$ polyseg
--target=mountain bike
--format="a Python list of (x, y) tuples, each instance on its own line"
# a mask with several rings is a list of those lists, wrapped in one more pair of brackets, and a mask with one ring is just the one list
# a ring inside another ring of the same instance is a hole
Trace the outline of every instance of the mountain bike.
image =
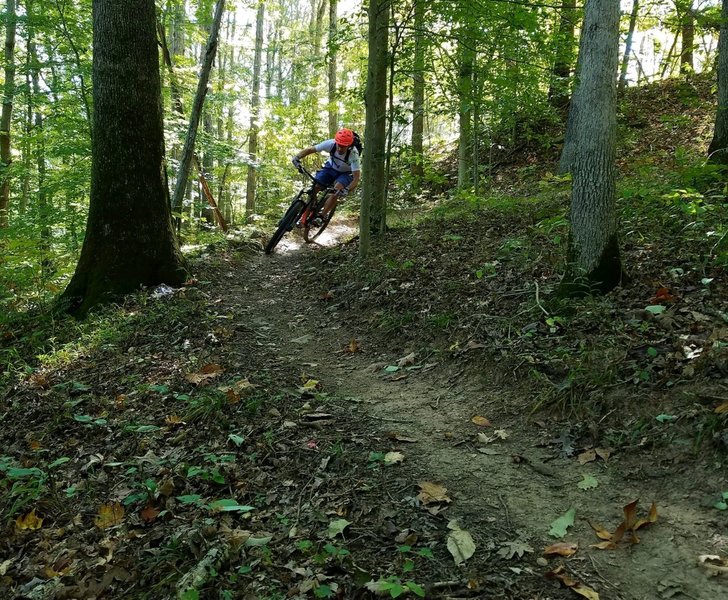
[(303, 187), (297, 194), (279, 222), (276, 230), (265, 247), (265, 253), (270, 254), (287, 232), (292, 231), (294, 227), (300, 227), (303, 231), (303, 237), (306, 242), (311, 242), (318, 238), (326, 228), (334, 215), (335, 206), (327, 216), (321, 218), (320, 214), (329, 196), (337, 192), (332, 186), (315, 193), (316, 183), (314, 176), (302, 165), (299, 171), (310, 179), (312, 183), (310, 187)]

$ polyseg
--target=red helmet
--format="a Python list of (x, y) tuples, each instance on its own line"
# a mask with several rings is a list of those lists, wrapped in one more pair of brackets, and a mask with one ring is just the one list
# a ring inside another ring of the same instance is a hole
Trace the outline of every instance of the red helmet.
[(336, 143), (342, 146), (351, 146), (354, 142), (354, 134), (352, 130), (343, 128), (336, 133), (335, 138)]

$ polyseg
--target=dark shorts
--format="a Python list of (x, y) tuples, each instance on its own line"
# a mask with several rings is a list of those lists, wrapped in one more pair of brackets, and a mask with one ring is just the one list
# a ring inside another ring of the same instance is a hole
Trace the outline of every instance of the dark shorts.
[(321, 185), (325, 187), (332, 186), (334, 182), (338, 183), (347, 188), (353, 179), (353, 173), (341, 172), (331, 167), (324, 167), (316, 173), (315, 180)]

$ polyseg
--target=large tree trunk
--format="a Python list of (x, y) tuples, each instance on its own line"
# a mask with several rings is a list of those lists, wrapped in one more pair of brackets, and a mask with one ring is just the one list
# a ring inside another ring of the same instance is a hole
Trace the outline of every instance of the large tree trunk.
[(175, 239), (163, 176), (163, 136), (159, 63), (155, 27), (155, 5), (153, 0), (127, 0), (121, 1), (93, 0), (93, 43), (93, 127), (91, 199), (85, 240), (76, 272), (61, 299), (68, 312), (83, 315), (98, 302), (148, 286), (160, 284), (180, 285), (185, 277), (182, 258)]
[(328, 46), (329, 50), (328, 63), (328, 128), (330, 137), (334, 136), (338, 129), (338, 108), (337, 85), (337, 52), (335, 46), (337, 30), (338, 16), (338, 0), (329, 0), (329, 39)]
[(10, 178), (8, 170), (12, 160), (11, 149), (11, 121), (15, 88), (15, 68), (14, 55), (17, 20), (15, 0), (7, 0), (5, 17), (6, 25), (4, 53), (4, 84), (2, 106), (2, 112), (0, 116), (0, 228), (6, 228), (8, 224), (8, 214), (10, 191)]
[(694, 70), (694, 47), (695, 25), (695, 13), (693, 9), (693, 2), (690, 0), (685, 7), (685, 12), (682, 17), (681, 30), (682, 44), (680, 62), (680, 74), (692, 73)]
[(628, 33), (626, 38), (625, 47), (620, 73), (618, 88), (618, 95), (621, 94), (626, 86), (627, 80), (627, 72), (632, 51), (633, 41), (639, 9), (639, 0), (634, 0), (630, 17)]
[(555, 58), (548, 93), (548, 101), (557, 111), (564, 111), (568, 107), (570, 95), (570, 78), (574, 60), (575, 48), (575, 33), (577, 17), (576, 0), (564, 0), (561, 4), (561, 11), (559, 17), (559, 26), (555, 36)]
[(463, 188), (472, 185), (472, 170), (473, 114), (472, 110), (473, 102), (473, 70), (475, 55), (471, 45), (473, 40), (462, 31), (458, 39), (459, 75), (458, 79), (459, 123), (458, 166), (458, 187)]
[(573, 185), (570, 217), (571, 229), (568, 245), (567, 269), (559, 292), (565, 295), (577, 295), (596, 291), (607, 292), (619, 283), (622, 271), (618, 244), (615, 202), (616, 106), (616, 80), (619, 44), (619, 0), (587, 0), (581, 49), (579, 81), (570, 117), (574, 121), (575, 151), (572, 167)]
[(265, 4), (261, 1), (258, 6), (256, 24), (256, 35), (251, 103), (251, 111), (248, 149), (249, 159), (246, 193), (246, 219), (250, 219), (255, 212), (256, 204), (256, 177), (258, 145), (260, 102), (260, 75), (261, 71)]
[(718, 46), (718, 70), (717, 107), (713, 139), (709, 147), (709, 162), (728, 166), (728, 0), (722, 0), (722, 6), (720, 34)]
[(380, 231), (385, 220), (384, 209), (384, 190), (383, 186), (385, 170), (386, 138), (388, 47), (388, 33), (390, 9), (390, 0), (370, 0), (368, 11), (369, 20), (368, 39), (369, 59), (365, 95), (366, 117), (366, 149), (363, 159), (362, 201), (360, 223), (360, 257), (366, 257), (370, 249), (371, 230)]
[(172, 204), (174, 212), (181, 213), (191, 163), (193, 159), (196, 138), (203, 105), (207, 92), (210, 73), (217, 50), (219, 31), (225, 4), (224, 0), (218, 0), (216, 8), (212, 27), (205, 51), (205, 56), (199, 78), (197, 90), (193, 104), (187, 135), (178, 171)]
[(423, 174), (424, 116), (425, 70), (425, 39), (424, 34), (425, 0), (414, 0), (414, 18), (415, 38), (413, 84), (413, 98), (412, 143), (413, 160), (411, 170), (412, 175), (420, 182)]

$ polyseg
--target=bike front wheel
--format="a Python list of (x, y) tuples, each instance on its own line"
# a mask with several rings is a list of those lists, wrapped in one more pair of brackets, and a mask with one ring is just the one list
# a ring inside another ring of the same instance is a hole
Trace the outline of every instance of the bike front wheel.
[(265, 253), (270, 254), (280, 241), (286, 232), (292, 230), (295, 225), (297, 219), (299, 218), (305, 207), (305, 203), (298, 196), (289, 207), (284, 215), (281, 219), (275, 232), (268, 242), (265, 248)]

